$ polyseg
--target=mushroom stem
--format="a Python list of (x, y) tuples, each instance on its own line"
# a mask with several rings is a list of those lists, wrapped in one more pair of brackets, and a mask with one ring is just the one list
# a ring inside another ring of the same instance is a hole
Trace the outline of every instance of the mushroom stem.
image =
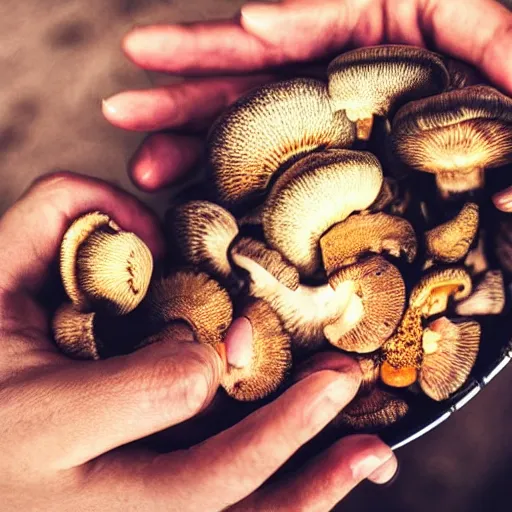
[(436, 183), (439, 190), (440, 194), (443, 199), (448, 199), (451, 195), (470, 191), (483, 188), (485, 179), (484, 168), (474, 167), (476, 168), (470, 168), (465, 171), (439, 171), (436, 175)]
[(367, 141), (370, 139), (371, 133), (372, 131), (374, 118), (372, 116), (368, 118), (360, 119), (356, 120), (356, 136), (358, 140)]

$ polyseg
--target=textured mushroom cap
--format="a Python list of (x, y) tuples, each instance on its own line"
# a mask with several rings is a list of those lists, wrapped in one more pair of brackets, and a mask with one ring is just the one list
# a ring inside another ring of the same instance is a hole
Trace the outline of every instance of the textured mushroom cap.
[(144, 297), (148, 289), (153, 269), (153, 260), (150, 250), (135, 234), (122, 231), (108, 216), (97, 211), (83, 216), (76, 220), (67, 231), (61, 244), (60, 263), (60, 270), (65, 289), (77, 309), (84, 311), (95, 309), (105, 309), (112, 313), (121, 315), (128, 313), (137, 307)]
[(450, 298), (457, 302), (468, 297), (472, 290), (472, 284), (471, 277), (465, 269), (461, 267), (455, 267), (451, 268), (433, 270), (422, 277), (420, 281), (413, 289), (410, 296), (409, 303), (412, 308), (419, 309), (425, 317), (432, 316), (436, 314), (444, 312), (448, 306), (448, 302)]
[(345, 53), (333, 60), (328, 67), (329, 85), (329, 92), (336, 110), (345, 110), (349, 119), (355, 121), (371, 119), (373, 115), (386, 116), (404, 102), (441, 92), (448, 86), (449, 77), (443, 62), (439, 56), (425, 49), (400, 45), (382, 45), (356, 49)]
[(325, 84), (319, 81), (310, 79), (294, 79), (264, 86), (252, 91), (238, 100), (214, 124), (209, 135), (209, 159), (213, 174), (213, 179), (219, 200), (229, 206), (239, 205), (252, 196), (262, 194), (266, 189), (273, 174), (290, 159), (322, 147), (349, 147), (354, 139), (354, 125), (349, 122), (344, 113), (335, 113), (332, 108)]
[(430, 398), (438, 401), (445, 400), (465, 383), (475, 363), (479, 348), (481, 329), (479, 323), (474, 321), (458, 323), (451, 322), (445, 316), (431, 323), (426, 331), (431, 331), (438, 336), (437, 343), (433, 342), (431, 337), (425, 351), (419, 377), (419, 382), (422, 389)]
[(356, 430), (384, 428), (395, 423), (406, 415), (409, 409), (407, 402), (400, 398), (378, 388), (375, 388), (370, 394), (358, 396), (342, 411), (334, 421), (338, 425), (344, 425)]
[(372, 352), (378, 349), (394, 332), (402, 316), (406, 299), (405, 294), (405, 285), (399, 270), (381, 256), (372, 256), (366, 260), (338, 271), (329, 278), (329, 282), (335, 290), (340, 286), (344, 286), (348, 282), (354, 283), (355, 289), (354, 298), (339, 319), (324, 328), (324, 334), (331, 344), (344, 350), (362, 353)]
[(399, 217), (388, 215), (384, 213), (366, 214), (353, 215), (344, 221), (333, 226), (320, 240), (321, 253), (325, 269), (328, 275), (343, 267), (356, 263), (360, 257), (369, 253), (378, 253), (385, 252), (397, 258), (403, 253), (410, 264), (415, 259), (417, 251), (417, 243), (414, 229), (408, 221)]
[(379, 378), (381, 361), (380, 353), (375, 352), (371, 354), (357, 355), (356, 359), (360, 367), (362, 376), (361, 384), (359, 389), (359, 393), (368, 393), (374, 388)]
[(405, 163), (418, 170), (437, 174), (438, 185), (442, 190), (450, 192), (462, 192), (481, 187), (483, 182), (483, 169), (500, 166), (512, 161), (512, 100), (490, 86), (475, 85), (409, 103), (400, 109), (393, 121), (393, 136), (395, 151)]
[(52, 328), (55, 341), (59, 349), (68, 356), (75, 359), (91, 359), (96, 360), (100, 359), (100, 351), (102, 343), (95, 331), (95, 313), (82, 313), (73, 307), (72, 303), (64, 303), (55, 313), (52, 323)]
[(238, 227), (235, 218), (226, 210), (217, 204), (200, 200), (194, 200), (181, 205), (168, 212), (167, 219), (167, 228), (172, 240), (180, 251), (187, 264), (200, 268), (210, 273), (227, 278), (231, 272), (231, 268), (228, 258), (228, 248), (238, 233)]
[(233, 310), (231, 301), (228, 293), (219, 283), (204, 273), (185, 270), (178, 270), (166, 278), (154, 283), (147, 298), (148, 320), (155, 330), (159, 331), (167, 324), (173, 321), (179, 321), (186, 322), (191, 328), (197, 341), (214, 346), (221, 342), (233, 318)]
[(284, 381), (291, 367), (292, 362), (290, 338), (285, 332), (279, 319), (268, 304), (260, 299), (248, 305), (242, 313), (251, 323), (253, 334), (253, 354), (250, 364), (242, 368), (229, 367), (222, 380), (222, 386), (231, 397), (243, 401), (251, 401), (260, 399), (277, 390)]
[(505, 294), (504, 281), (502, 272), (498, 270), (486, 272), (482, 279), (474, 289), (473, 293), (466, 299), (458, 303), (455, 309), (457, 314), (462, 316), (485, 315), (493, 315), (500, 314), (503, 310), (505, 303)]
[(305, 275), (311, 275), (319, 266), (321, 260), (319, 246), (319, 239), (331, 226), (346, 219), (352, 212), (367, 209), (375, 200), (380, 190), (383, 179), (381, 165), (371, 153), (346, 150), (331, 150), (306, 156), (295, 164), (277, 180), (266, 201), (263, 214), (263, 225), (265, 237), (270, 246), (276, 249)]
[(477, 204), (473, 203), (466, 203), (456, 217), (444, 223), (425, 233), (425, 243), (428, 257), (441, 262), (450, 263), (454, 263), (462, 259), (467, 253), (476, 236), (478, 230), (479, 216), (479, 209)]

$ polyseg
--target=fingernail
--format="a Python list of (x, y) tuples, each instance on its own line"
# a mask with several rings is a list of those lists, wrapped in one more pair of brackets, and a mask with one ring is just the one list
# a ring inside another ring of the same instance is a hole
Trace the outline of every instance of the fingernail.
[(390, 485), (395, 482), (398, 476), (398, 462), (395, 456), (392, 456), (388, 461), (383, 464), (368, 476), (368, 480), (376, 484), (381, 485)]
[(373, 454), (355, 461), (351, 466), (353, 478), (357, 481), (361, 481), (368, 478), (374, 474), (375, 474), (378, 479), (378, 470), (382, 468), (394, 457), (392, 453), (388, 453), (384, 457)]
[(226, 335), (224, 342), (226, 346), (227, 361), (232, 366), (239, 368), (243, 368), (249, 365), (253, 356), (253, 335), (252, 326), (250, 322), (247, 318), (243, 317), (235, 320), (230, 327)]
[(103, 99), (102, 102), (102, 109), (104, 113), (109, 114), (116, 115), (117, 113), (114, 103), (109, 101), (109, 99)]
[(148, 31), (146, 32), (140, 29), (135, 29), (128, 33), (124, 38), (122, 44), (124, 50), (131, 55), (135, 55), (141, 51), (148, 53), (154, 48), (160, 44), (160, 37), (156, 37), (152, 31)]
[(501, 191), (493, 196), (493, 201), (497, 207), (503, 210), (508, 211), (512, 210), (512, 187), (510, 187), (502, 191)]
[(132, 118), (134, 114), (146, 111), (152, 107), (151, 97), (149, 96), (141, 95), (136, 92), (124, 92), (103, 100), (102, 103), (103, 111), (107, 118), (112, 119), (112, 118), (118, 121)]
[(241, 10), (241, 15), (244, 20), (244, 24), (246, 22), (253, 27), (258, 28), (267, 28), (274, 24), (275, 17), (280, 11), (279, 5), (272, 5), (261, 3), (251, 3), (243, 6)]

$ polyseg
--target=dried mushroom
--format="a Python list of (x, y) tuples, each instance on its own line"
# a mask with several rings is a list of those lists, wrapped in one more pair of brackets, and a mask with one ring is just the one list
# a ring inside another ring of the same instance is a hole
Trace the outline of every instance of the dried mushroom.
[(496, 315), (501, 313), (505, 305), (505, 293), (503, 273), (498, 270), (486, 272), (479, 283), (475, 287), (471, 295), (466, 299), (457, 304), (455, 310), (457, 314), (462, 316), (485, 315)]
[(402, 45), (383, 45), (361, 48), (344, 53), (332, 61), (328, 67), (329, 85), (329, 92), (336, 110), (346, 111), (348, 119), (357, 124), (357, 138), (368, 141), (372, 129), (374, 116), (382, 116), (386, 117), (402, 103), (444, 91), (449, 82), (448, 74), (442, 60), (438, 55), (421, 48)]
[(415, 259), (417, 250), (416, 236), (413, 228), (407, 220), (383, 213), (367, 214), (352, 215), (344, 221), (333, 226), (320, 240), (320, 246), (324, 267), (328, 275), (341, 268), (356, 263), (361, 257), (371, 253), (380, 253), (385, 252), (397, 258), (404, 254), (409, 264)]

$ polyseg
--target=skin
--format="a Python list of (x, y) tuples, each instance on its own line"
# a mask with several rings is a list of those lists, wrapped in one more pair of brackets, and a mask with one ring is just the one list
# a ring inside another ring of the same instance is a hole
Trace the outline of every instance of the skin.
[(318, 486), (324, 490), (321, 499), (313, 502), (317, 510), (328, 510), (365, 477), (379, 484), (388, 481), (396, 471), (397, 461), (390, 449), (375, 436), (355, 436), (339, 441), (280, 487), (262, 485), (291, 455), (316, 434), (353, 398), (362, 379), (357, 364), (345, 356), (324, 354), (312, 360), (295, 375), (294, 383), (278, 398), (225, 431), (185, 450), (159, 454), (132, 442), (181, 423), (203, 411), (215, 396), (223, 370), (220, 358), (212, 348), (187, 340), (165, 339), (129, 355), (96, 362), (70, 360), (56, 350), (49, 331), (48, 300), (37, 300), (44, 295), (47, 281), (58, 279), (53, 267), (63, 235), (73, 219), (89, 211), (100, 210), (111, 216), (125, 230), (133, 231), (145, 241), (156, 259), (163, 256), (163, 240), (155, 218), (136, 199), (104, 182), (60, 172), (38, 181), (0, 220), (0, 426), (0, 501), (3, 511), (67, 511), (71, 510), (148, 511), (218, 511), (230, 506), (274, 509), (293, 495), (300, 506), (309, 509)]

